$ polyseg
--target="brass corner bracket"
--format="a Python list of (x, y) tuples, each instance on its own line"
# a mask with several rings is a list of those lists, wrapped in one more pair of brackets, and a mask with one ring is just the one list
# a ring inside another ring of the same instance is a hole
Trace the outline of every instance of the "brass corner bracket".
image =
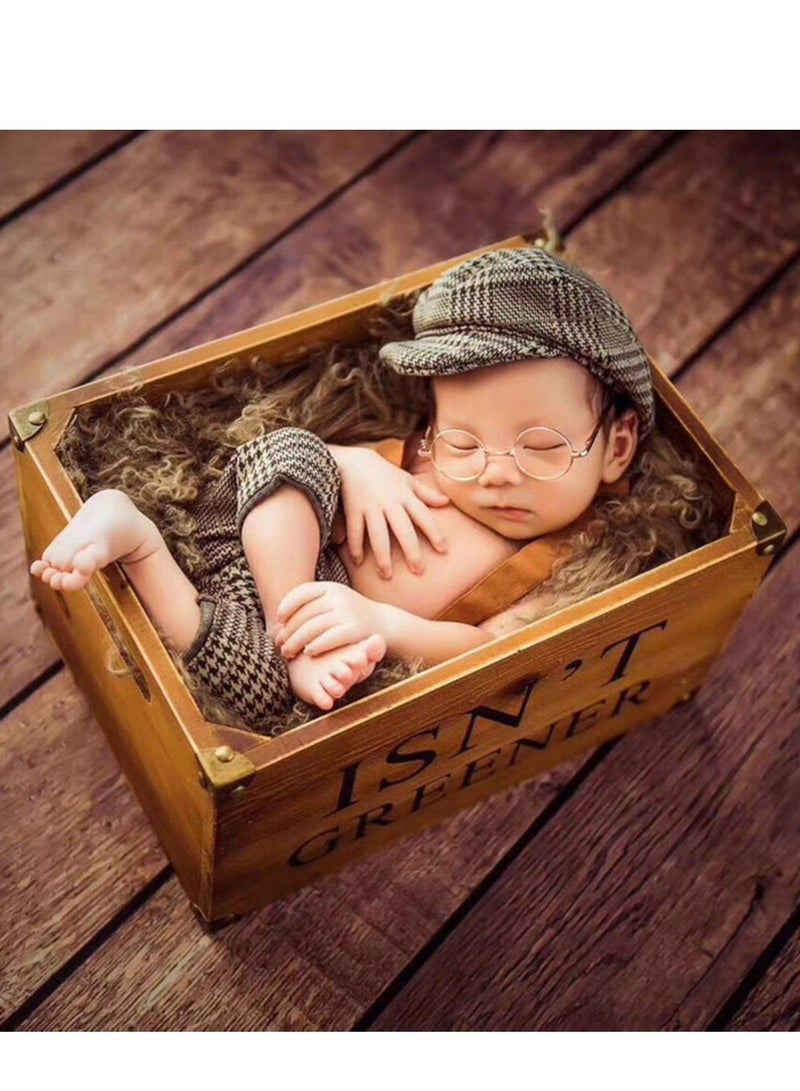
[(256, 767), (245, 755), (238, 752), (228, 745), (222, 745), (217, 747), (207, 748), (198, 751), (196, 756), (201, 768), (200, 781), (203, 787), (214, 793), (236, 798), (244, 792), (247, 784), (255, 775)]
[(756, 550), (757, 555), (777, 553), (783, 544), (787, 531), (786, 525), (777, 514), (769, 502), (765, 500), (757, 506), (751, 517), (751, 526), (758, 544)]
[(212, 934), (237, 922), (242, 919), (240, 914), (229, 914), (219, 918), (210, 919), (196, 903), (190, 903), (192, 912), (203, 929), (207, 934)]
[(30, 403), (12, 410), (8, 414), (9, 428), (14, 446), (19, 450), (23, 450), (25, 442), (34, 436), (42, 429), (49, 419), (49, 406), (47, 400)]

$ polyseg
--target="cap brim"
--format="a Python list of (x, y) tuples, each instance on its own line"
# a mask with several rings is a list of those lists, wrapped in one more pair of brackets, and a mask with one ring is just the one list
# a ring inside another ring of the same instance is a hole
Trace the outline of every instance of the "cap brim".
[(487, 329), (472, 328), (468, 331), (443, 334), (433, 337), (418, 336), (415, 340), (385, 343), (378, 351), (379, 359), (401, 374), (423, 376), (455, 374), (476, 369), (483, 366), (508, 362), (531, 357), (551, 357), (561, 355), (560, 351), (536, 341)]

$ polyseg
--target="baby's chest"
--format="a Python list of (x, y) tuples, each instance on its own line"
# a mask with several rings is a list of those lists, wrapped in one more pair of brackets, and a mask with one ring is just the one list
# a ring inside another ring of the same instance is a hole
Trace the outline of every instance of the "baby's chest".
[(354, 589), (375, 601), (387, 602), (429, 619), (434, 618), (491, 570), (516, 551), (519, 544), (503, 538), (451, 505), (433, 510), (436, 522), (448, 545), (447, 552), (437, 552), (422, 531), (416, 527), (424, 568), (422, 575), (414, 574), (408, 567), (401, 547), (394, 536), (390, 537), (392, 576), (388, 581), (382, 578), (377, 569), (374, 554), (366, 541), (363, 563), (359, 566), (354, 565), (345, 542), (337, 548)]

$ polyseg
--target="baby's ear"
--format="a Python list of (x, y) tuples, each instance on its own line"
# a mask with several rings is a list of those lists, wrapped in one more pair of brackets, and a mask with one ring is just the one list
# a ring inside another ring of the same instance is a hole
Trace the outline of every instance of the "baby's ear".
[(612, 483), (618, 480), (626, 470), (634, 456), (638, 445), (639, 435), (639, 418), (635, 409), (625, 409), (612, 424), (604, 460), (602, 480), (607, 483)]

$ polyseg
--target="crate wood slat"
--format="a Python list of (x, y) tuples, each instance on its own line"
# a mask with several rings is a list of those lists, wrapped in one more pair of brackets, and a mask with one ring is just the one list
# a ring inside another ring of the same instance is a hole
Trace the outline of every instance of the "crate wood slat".
[[(52, 640), (38, 617), (31, 597), (20, 508), (10, 443), (0, 454), (0, 522), (3, 531), (0, 549), (0, 572), (3, 624), (0, 628), (0, 707), (5, 706), (28, 687), (58, 660)], [(3, 741), (8, 744), (7, 734)]]
[(748, 608), (730, 643), (692, 703), (621, 742), (449, 936), (375, 1022), (375, 1030), (555, 1030), (698, 1030), (707, 1026), (800, 898), (800, 813), (795, 805), (800, 789), (797, 670), (800, 659), (800, 543), (794, 543)]
[(0, 231), (0, 291), (5, 313), (13, 315), (13, 328), (5, 336), (1, 362), (3, 391), (12, 406), (78, 382), (224, 277), (299, 218), (396, 144), (403, 134), (386, 131), (273, 132), (261, 134), (256, 142), (248, 132), (184, 132), (148, 132)]
[(125, 131), (7, 130), (0, 132), (0, 218), (4, 218), (21, 206), (32, 201), (63, 178), (82, 168), (97, 156), (111, 149), (128, 135)]
[(746, 997), (741, 1006), (726, 1024), (725, 1029), (733, 1031), (797, 1031), (800, 1027), (800, 975), (797, 970), (800, 965), (800, 934), (797, 930), (795, 916), (795, 930), (781, 948), (759, 982)]

